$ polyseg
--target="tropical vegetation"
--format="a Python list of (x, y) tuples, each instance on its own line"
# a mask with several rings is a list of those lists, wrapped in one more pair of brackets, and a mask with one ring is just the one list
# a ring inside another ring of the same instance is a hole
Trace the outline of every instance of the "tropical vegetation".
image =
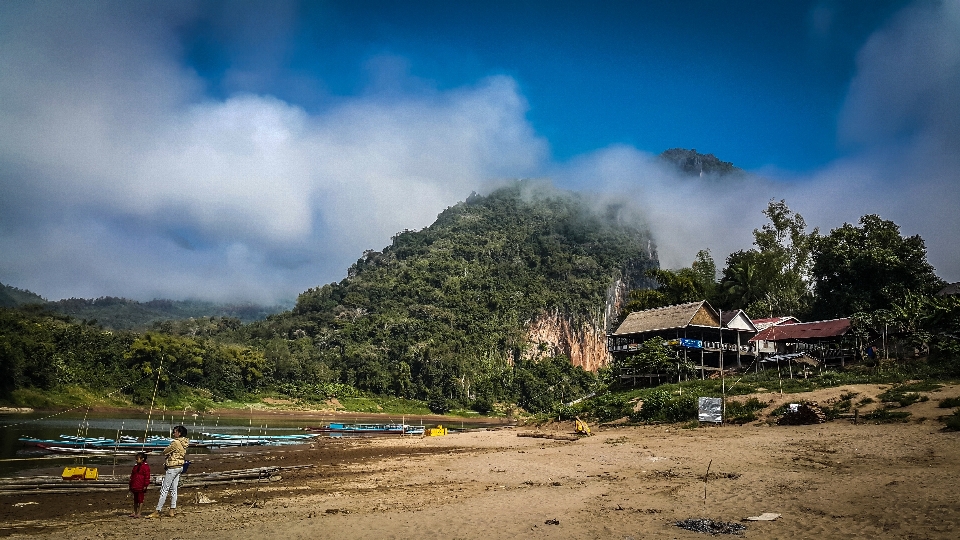
[[(304, 402), (340, 401), (367, 410), (375, 397), (391, 407), (428, 408), (436, 413), (468, 408), (487, 415), (519, 408), (530, 412), (655, 421), (688, 419), (697, 396), (719, 394), (712, 381), (691, 381), (654, 390), (621, 388), (614, 368), (663, 373), (675, 381), (693, 372), (662, 341), (650, 340), (637, 353), (593, 374), (571, 364), (570, 359), (527, 340), (528, 325), (540, 317), (559, 316), (579, 328), (608, 329), (616, 323), (604, 309), (617, 286), (631, 290), (621, 313), (704, 299), (724, 310), (743, 309), (753, 317), (791, 315), (802, 318), (852, 317), (857, 333), (891, 335), (896, 358), (930, 357), (923, 366), (897, 364), (901, 376), (956, 376), (960, 362), (960, 298), (935, 294), (944, 284), (927, 260), (922, 238), (901, 236), (898, 225), (871, 214), (822, 235), (782, 201), (771, 201), (763, 211), (769, 222), (754, 231), (754, 246), (729, 254), (720, 270), (708, 249), (700, 250), (688, 268), (660, 269), (651, 236), (628, 205), (561, 191), (541, 182), (519, 181), (445, 209), (425, 230), (399, 232), (383, 250), (365, 252), (341, 281), (312, 288), (299, 295), (293, 308), (245, 322), (232, 311), (157, 318), (132, 326), (107, 318), (63, 313), (64, 306), (126, 309), (130, 319), (145, 305), (120, 299), (75, 300), (50, 303), (29, 292), (9, 287), (0, 288), (0, 401), (13, 404), (39, 400), (40, 394), (119, 396), (133, 403), (176, 399), (206, 403), (251, 400), (268, 395)], [(856, 378), (893, 376), (888, 370), (821, 375), (803, 383), (827, 385)], [(744, 376), (740, 389), (769, 386), (769, 373)], [(664, 159), (687, 160), (691, 155), (675, 152)], [(747, 419), (753, 413), (747, 405), (740, 417)], [(646, 407), (634, 412), (638, 398)]]

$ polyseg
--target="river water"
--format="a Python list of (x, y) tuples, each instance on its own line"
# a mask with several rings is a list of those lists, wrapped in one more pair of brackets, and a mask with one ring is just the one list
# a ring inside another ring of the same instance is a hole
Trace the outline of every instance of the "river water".
[[(335, 415), (314, 413), (282, 414), (259, 414), (254, 410), (250, 415), (234, 412), (228, 415), (160, 412), (155, 411), (149, 421), (145, 413), (87, 413), (74, 411), (61, 413), (0, 414), (0, 476), (39, 474), (55, 474), (64, 467), (79, 465), (99, 467), (102, 474), (111, 474), (112, 467), (123, 464), (117, 470), (126, 471), (133, 458), (129, 456), (90, 456), (56, 455), (19, 441), (21, 437), (44, 439), (57, 439), (64, 435), (115, 439), (119, 434), (141, 438), (145, 435), (169, 436), (173, 427), (182, 424), (187, 428), (191, 439), (203, 439), (202, 432), (211, 432), (240, 435), (276, 435), (303, 434), (303, 427), (323, 425), (331, 421), (350, 423), (356, 422), (395, 423), (404, 422), (411, 425), (436, 425), (437, 418), (394, 415), (339, 414)], [(479, 419), (472, 421), (448, 420), (447, 427), (466, 429), (503, 423), (494, 419)], [(206, 453), (207, 449), (191, 449), (191, 453)]]

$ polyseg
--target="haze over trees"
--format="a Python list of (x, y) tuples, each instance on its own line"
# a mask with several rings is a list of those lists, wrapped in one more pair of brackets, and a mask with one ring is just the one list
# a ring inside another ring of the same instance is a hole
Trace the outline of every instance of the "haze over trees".
[[(351, 267), (345, 280), (304, 291), (292, 311), (267, 317), (264, 321), (240, 326), (232, 318), (210, 317), (157, 323), (150, 333), (105, 332), (93, 324), (79, 325), (38, 308), (28, 315), (9, 314), (3, 337), (13, 360), (1, 366), (16, 382), (9, 389), (27, 386), (46, 388), (76, 380), (70, 373), (102, 367), (114, 376), (97, 378), (116, 387), (157, 374), (161, 361), (166, 362), (159, 390), (163, 396), (202, 387), (213, 397), (233, 398), (265, 388), (278, 389), (289, 395), (321, 398), (360, 391), (422, 399), (438, 410), (470, 404), (481, 410), (504, 400), (535, 409), (562, 396), (572, 398), (586, 394), (596, 378), (562, 357), (552, 357), (529, 347), (524, 338), (526, 325), (537, 316), (558, 312), (579, 324), (592, 325), (602, 332), (608, 292), (616, 279), (633, 281), (634, 286), (650, 282), (643, 274), (658, 265), (651, 237), (625, 206), (594, 201), (534, 182), (517, 182), (485, 196), (474, 195), (440, 214), (434, 224), (424, 230), (400, 232), (383, 251), (368, 251)], [(72, 333), (113, 352), (94, 363), (92, 357), (74, 354), (71, 345), (55, 336)], [(16, 337), (28, 324), (45, 329), (29, 341), (39, 344), (44, 354), (28, 353), (29, 345)], [(136, 399), (143, 399), (145, 384), (139, 383), (130, 391)], [(61, 366), (37, 378), (41, 365)]]
[[(660, 269), (653, 240), (629, 207), (559, 190), (541, 182), (517, 181), (486, 195), (474, 195), (442, 212), (433, 225), (422, 230), (399, 232), (382, 251), (366, 251), (342, 280), (303, 291), (293, 309), (245, 324), (239, 317), (224, 313), (153, 321), (149, 327), (131, 330), (111, 320), (109, 327), (86, 315), (80, 321), (55, 310), (71, 306), (134, 319), (143, 307), (163, 307), (110, 298), (49, 303), (33, 293), (5, 286), (0, 289), (0, 400), (23, 402), (27, 394), (74, 386), (101, 393), (118, 392), (141, 404), (156, 390), (161, 398), (244, 399), (263, 391), (311, 401), (369, 393), (421, 400), (438, 412), (461, 406), (488, 413), (498, 404), (512, 403), (531, 411), (547, 411), (609, 382), (609, 374), (594, 375), (526, 339), (530, 322), (546, 315), (572, 322), (572, 328), (602, 332), (614, 325), (605, 309), (618, 283), (630, 291), (621, 313), (705, 299), (723, 310), (743, 309), (753, 318), (791, 314), (803, 319), (853, 316), (859, 331), (892, 327), (932, 356), (953, 361), (960, 357), (960, 299), (933, 296), (943, 284), (927, 261), (922, 238), (902, 236), (897, 225), (872, 214), (822, 235), (782, 201), (771, 201), (763, 211), (769, 221), (754, 232), (754, 246), (729, 254), (719, 272), (710, 250), (701, 250), (688, 268)], [(690, 368), (675, 362), (667, 350), (652, 343), (631, 360), (631, 368), (680, 375)], [(196, 306), (177, 304), (166, 308), (186, 310)]]

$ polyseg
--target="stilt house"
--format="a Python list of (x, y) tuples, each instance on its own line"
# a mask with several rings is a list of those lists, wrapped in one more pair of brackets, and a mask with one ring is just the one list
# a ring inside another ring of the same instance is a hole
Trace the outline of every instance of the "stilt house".
[[(756, 331), (751, 322), (742, 311), (735, 311), (727, 320), (734, 326), (730, 327), (721, 324), (721, 314), (705, 300), (630, 313), (615, 331), (608, 336), (608, 350), (615, 359), (623, 358), (635, 353), (643, 342), (653, 338), (663, 338), (676, 349), (678, 357), (699, 365), (701, 377), (705, 377), (706, 372), (737, 367), (741, 354), (750, 354), (750, 349), (745, 344)], [(643, 374), (648, 377), (654, 374)]]
[(857, 355), (857, 347), (856, 338), (851, 331), (850, 318), (803, 323), (780, 324), (767, 327), (756, 334), (750, 341), (755, 342), (767, 342), (772, 344), (776, 355), (804, 353), (820, 362), (820, 366), (832, 363), (844, 365), (846, 361), (854, 360)]

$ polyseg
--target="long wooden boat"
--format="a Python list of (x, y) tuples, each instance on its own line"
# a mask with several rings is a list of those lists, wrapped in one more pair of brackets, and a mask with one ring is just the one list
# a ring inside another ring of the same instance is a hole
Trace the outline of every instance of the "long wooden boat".
[(151, 448), (142, 450), (136, 449), (114, 449), (107, 447), (88, 447), (84, 448), (76, 447), (67, 447), (42, 444), (37, 444), (38, 447), (51, 452), (63, 454), (84, 455), (134, 455), (143, 452), (149, 453), (154, 452), (159, 452), (159, 449)]
[[(84, 449), (120, 450), (143, 451), (162, 450), (170, 444), (171, 439), (151, 437), (145, 442), (129, 439), (118, 442), (110, 439), (86, 441), (76, 440), (63, 440), (41, 439), (22, 437), (18, 440), (26, 444), (49, 450), (49, 447)], [(269, 444), (271, 442), (260, 440), (215, 440), (211, 441), (190, 441), (190, 447), (196, 448), (249, 446)]]
[(420, 426), (412, 426), (404, 424), (359, 424), (331, 423), (325, 426), (305, 427), (306, 431), (321, 433), (369, 434), (373, 435), (380, 434), (423, 434), (424, 428)]

